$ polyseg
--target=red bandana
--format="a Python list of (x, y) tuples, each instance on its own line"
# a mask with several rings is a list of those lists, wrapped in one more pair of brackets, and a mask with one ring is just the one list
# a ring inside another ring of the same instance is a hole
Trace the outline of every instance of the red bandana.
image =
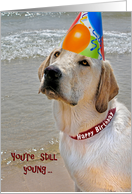
[(70, 137), (76, 140), (83, 140), (91, 137), (103, 130), (110, 122), (112, 119), (116, 111), (116, 108), (114, 108), (110, 110), (109, 109), (108, 114), (105, 120), (102, 121), (102, 122), (88, 130), (84, 132), (82, 132), (78, 134), (75, 137), (71, 136)]

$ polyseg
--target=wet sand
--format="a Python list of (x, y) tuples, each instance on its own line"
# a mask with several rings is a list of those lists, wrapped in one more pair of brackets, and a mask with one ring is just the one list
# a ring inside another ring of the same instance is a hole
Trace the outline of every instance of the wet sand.
[[(39, 161), (34, 161), (27, 165), (33, 166), (37, 165), (38, 166), (46, 166), (46, 174), (44, 175), (41, 173), (33, 173), (32, 171), (28, 171), (26, 176), (25, 174), (24, 176), (24, 170), (22, 165), (20, 166), (11, 166), (5, 167), (7, 172), (5, 177), (1, 182), (1, 192), (74, 192), (74, 183), (71, 178), (66, 168), (65, 167), (63, 160), (60, 156), (57, 156), (57, 161), (52, 161), (44, 163), (45, 162)], [(0, 170), (5, 170), (4, 167)], [(52, 172), (52, 173), (49, 172), (53, 171)]]

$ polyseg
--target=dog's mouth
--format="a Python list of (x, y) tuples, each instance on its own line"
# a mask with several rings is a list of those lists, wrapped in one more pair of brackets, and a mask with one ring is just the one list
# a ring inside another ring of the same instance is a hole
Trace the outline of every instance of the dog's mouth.
[(54, 90), (51, 86), (49, 86), (44, 88), (42, 87), (40, 88), (38, 93), (40, 93), (40, 92), (44, 94), (49, 98), (47, 99), (56, 99), (56, 101), (59, 97), (59, 96), (58, 92)]
[(46, 95), (48, 98), (49, 99), (61, 100), (65, 102), (67, 104), (71, 104), (69, 105), (73, 106), (77, 105), (77, 103), (71, 102), (68, 101), (64, 96), (60, 94), (54, 89), (50, 86), (46, 86), (48, 87), (40, 87), (39, 92), (37, 93), (41, 93), (40, 92)]
[(45, 95), (50, 99), (58, 99), (59, 98), (59, 94), (56, 92), (58, 91), (56, 91), (51, 87), (46, 87), (45, 90)]

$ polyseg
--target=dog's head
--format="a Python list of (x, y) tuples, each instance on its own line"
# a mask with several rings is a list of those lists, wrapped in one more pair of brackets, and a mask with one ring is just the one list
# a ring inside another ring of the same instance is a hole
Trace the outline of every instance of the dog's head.
[(38, 70), (38, 74), (41, 84), (39, 91), (46, 95), (50, 99), (61, 100), (70, 105), (74, 106), (78, 104), (80, 100), (91, 101), (89, 100), (95, 101), (95, 107), (97, 111), (101, 113), (107, 110), (108, 102), (118, 94), (118, 86), (116, 81), (112, 70), (110, 65), (108, 61), (103, 62), (97, 59), (94, 59), (87, 57), (62, 49), (54, 49), (51, 53), (41, 65)]

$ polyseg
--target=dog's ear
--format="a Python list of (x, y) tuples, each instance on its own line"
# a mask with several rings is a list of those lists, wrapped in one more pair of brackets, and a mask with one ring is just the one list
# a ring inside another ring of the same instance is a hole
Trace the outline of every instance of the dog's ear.
[(38, 76), (41, 83), (42, 76), (43, 78), (44, 69), (49, 66), (51, 56), (54, 51), (54, 49), (47, 58), (43, 61), (38, 70)]
[(96, 96), (96, 101), (95, 105), (96, 109), (99, 113), (102, 113), (106, 111), (108, 106), (108, 102), (114, 98), (118, 93), (119, 88), (116, 81), (115, 76), (114, 77), (113, 71), (108, 61), (104, 61), (102, 65), (102, 69), (99, 83)]

